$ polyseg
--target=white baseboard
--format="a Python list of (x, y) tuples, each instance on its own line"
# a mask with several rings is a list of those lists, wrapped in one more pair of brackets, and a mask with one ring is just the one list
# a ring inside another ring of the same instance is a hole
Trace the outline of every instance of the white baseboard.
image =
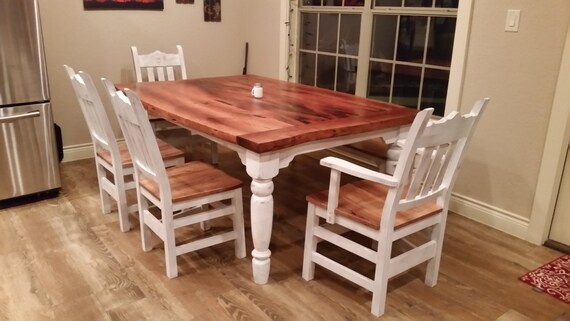
[(452, 194), (452, 197), (450, 201), (449, 210), (453, 212), (493, 228), (514, 236), (521, 239), (526, 239), (528, 227), (529, 227), (529, 219), (521, 216), (492, 206), (470, 198), (457, 194)]
[(92, 158), (94, 157), (93, 150), (93, 145), (90, 143), (81, 144), (66, 146), (63, 148), (64, 156), (62, 162), (68, 162), (85, 159)]

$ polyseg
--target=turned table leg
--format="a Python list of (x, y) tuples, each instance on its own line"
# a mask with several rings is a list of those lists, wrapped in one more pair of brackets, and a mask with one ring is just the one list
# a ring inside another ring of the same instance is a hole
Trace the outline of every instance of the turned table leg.
[(279, 159), (273, 155), (262, 155), (251, 153), (246, 153), (246, 169), (252, 180), (251, 187), (252, 195), (250, 204), (251, 226), (254, 249), (252, 251), (252, 269), (254, 282), (258, 284), (267, 284), (270, 272), (271, 254), (269, 246), (272, 231), (274, 204), (273, 195), (274, 185), (272, 179), (278, 174), (279, 168)]
[(270, 180), (264, 180), (254, 179), (251, 184), (252, 195), (251, 200), (251, 226), (254, 248), (252, 252), (252, 266), (254, 282), (258, 284), (265, 284), (268, 280), (270, 269), (270, 259), (271, 253), (269, 246), (271, 236), (273, 219), (273, 208), (274, 204), (272, 195), (273, 189), (273, 182)]
[(401, 154), (403, 142), (399, 141), (396, 142), (391, 144), (390, 143), (387, 153), (387, 157), (385, 167), (385, 173), (391, 175), (393, 175), (400, 155)]

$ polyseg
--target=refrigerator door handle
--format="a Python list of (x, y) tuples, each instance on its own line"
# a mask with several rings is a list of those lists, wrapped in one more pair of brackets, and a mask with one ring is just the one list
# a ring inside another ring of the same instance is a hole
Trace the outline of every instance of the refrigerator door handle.
[(13, 121), (21, 119), (39, 117), (40, 115), (40, 111), (31, 111), (33, 112), (29, 112), (21, 114), (13, 115), (2, 117), (0, 117), (0, 124), (4, 123), (13, 122)]

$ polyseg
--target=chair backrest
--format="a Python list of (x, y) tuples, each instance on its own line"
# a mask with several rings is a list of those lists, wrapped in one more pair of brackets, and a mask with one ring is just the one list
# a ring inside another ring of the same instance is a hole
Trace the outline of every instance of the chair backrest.
[(148, 54), (139, 54), (137, 47), (133, 46), (131, 48), (133, 61), (137, 82), (150, 81), (164, 81), (183, 80), (187, 79), (185, 63), (183, 50), (181, 46), (177, 45), (177, 53), (165, 53), (158, 50)]
[(429, 119), (433, 112), (432, 108), (421, 111), (416, 118), (410, 130), (395, 170), (394, 177), (399, 180), (400, 184), (393, 192), (392, 199), (385, 202), (387, 207), (389, 203), (396, 204), (392, 208), (392, 217), (398, 211), (411, 208), (428, 201), (435, 201), (443, 208), (447, 208), (451, 192), (460, 164), (478, 121), (489, 100), (488, 98), (476, 102), (470, 113), (464, 115), (454, 112), (435, 122), (429, 123)]
[(136, 94), (126, 88), (125, 93), (121, 91), (116, 91), (114, 86), (108, 79), (102, 79), (103, 83), (109, 94), (126, 141), (133, 162), (135, 178), (138, 183), (142, 179), (148, 179), (156, 183), (160, 191), (161, 199), (165, 202), (170, 202), (171, 198), (171, 192), (163, 160), (153, 131), (149, 120), (140, 100)]
[(121, 164), (119, 151), (115, 136), (100, 97), (90, 75), (82, 71), (77, 73), (70, 67), (64, 64), (64, 68), (70, 80), (85, 119), (96, 151), (100, 148), (110, 151), (111, 156), (114, 164)]

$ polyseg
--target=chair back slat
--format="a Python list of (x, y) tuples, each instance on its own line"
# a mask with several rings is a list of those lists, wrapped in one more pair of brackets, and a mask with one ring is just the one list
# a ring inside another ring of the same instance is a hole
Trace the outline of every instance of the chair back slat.
[(109, 151), (114, 162), (120, 163), (120, 156), (118, 147), (115, 136), (102, 102), (95, 86), (89, 74), (81, 71), (77, 73), (67, 65), (63, 65), (69, 77), (76, 96), (83, 114), (95, 148), (102, 148)]
[(419, 175), (415, 175), (414, 180), (420, 182), (421, 189), (418, 194), (413, 196), (421, 195), (425, 195), (437, 187), (435, 181), (445, 169), (445, 163), (442, 161), (446, 158), (445, 154), (449, 151), (449, 145), (440, 145), (436, 147), (425, 148), (425, 151), (429, 151), (425, 157), (422, 157), (422, 161), (426, 164), (424, 166), (427, 170), (425, 174), (421, 176)]
[(177, 45), (177, 53), (165, 53), (161, 51), (157, 51), (147, 54), (139, 54), (138, 49), (134, 46), (131, 47), (132, 55), (137, 82), (150, 81), (164, 81), (183, 80), (187, 78), (184, 56), (183, 50), (181, 46)]
[(156, 81), (155, 76), (154, 68), (150, 67), (145, 68), (147, 76), (147, 81), (153, 82), (151, 81)]

